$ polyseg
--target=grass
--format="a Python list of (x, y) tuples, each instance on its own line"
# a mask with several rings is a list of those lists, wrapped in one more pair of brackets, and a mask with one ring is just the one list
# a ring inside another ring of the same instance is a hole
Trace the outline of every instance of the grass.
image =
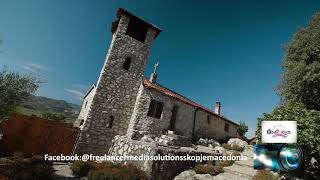
[(14, 112), (16, 113), (30, 116), (31, 115), (35, 115), (39, 117), (41, 117), (43, 112), (41, 111), (36, 110), (32, 109), (25, 108), (20, 106), (19, 106), (15, 108)]
[[(49, 112), (47, 111), (41, 111), (33, 109), (27, 108), (20, 106), (18, 106), (18, 108), (17, 106), (13, 112), (20, 114), (29, 116), (34, 115), (38, 117), (39, 117), (43, 118), (43, 114)], [(68, 123), (72, 123), (77, 119), (70, 117), (66, 117), (66, 119), (62, 122)], [(54, 113), (53, 111), (52, 113)]]

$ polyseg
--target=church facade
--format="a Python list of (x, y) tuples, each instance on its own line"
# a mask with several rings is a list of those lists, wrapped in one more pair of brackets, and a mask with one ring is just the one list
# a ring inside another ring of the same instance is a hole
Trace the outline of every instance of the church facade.
[(220, 114), (221, 106), (220, 102), (217, 102), (213, 111), (157, 83), (157, 75), (156, 70), (158, 63), (149, 79), (143, 76), (151, 48), (153, 42), (161, 31), (157, 26), (149, 23), (127, 11), (120, 8), (117, 13), (117, 20), (112, 23), (111, 33), (113, 33), (112, 41), (105, 62), (96, 85), (92, 86), (84, 97), (81, 111), (75, 125), (81, 128), (81, 132), (75, 149), (75, 153), (80, 154), (88, 153), (99, 154), (107, 153), (112, 144), (113, 138), (117, 135), (124, 135), (133, 140), (140, 140), (146, 137), (156, 141), (164, 135), (173, 134), (183, 138), (184, 140), (192, 142), (199, 138), (210, 138), (218, 140), (222, 140), (232, 137), (237, 137), (237, 130), (238, 124)]

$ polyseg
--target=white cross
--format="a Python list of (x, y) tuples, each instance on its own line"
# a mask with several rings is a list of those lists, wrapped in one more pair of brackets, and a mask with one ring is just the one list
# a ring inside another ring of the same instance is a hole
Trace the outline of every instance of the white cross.
[(153, 73), (155, 74), (159, 65), (159, 62), (158, 62), (154, 65), (154, 69)]

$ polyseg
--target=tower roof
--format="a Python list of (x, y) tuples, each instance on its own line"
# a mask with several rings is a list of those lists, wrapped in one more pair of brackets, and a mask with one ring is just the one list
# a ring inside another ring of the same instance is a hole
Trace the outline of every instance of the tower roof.
[(117, 16), (119, 19), (122, 15), (126, 15), (137, 20), (141, 21), (147, 26), (153, 28), (156, 32), (155, 38), (157, 37), (162, 30), (160, 28), (153, 24), (148, 22), (141, 18), (137, 16), (122, 8), (119, 8), (117, 12)]

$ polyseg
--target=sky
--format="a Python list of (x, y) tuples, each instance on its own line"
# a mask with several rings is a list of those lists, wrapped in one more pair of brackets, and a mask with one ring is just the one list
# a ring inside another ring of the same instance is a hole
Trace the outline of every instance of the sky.
[(213, 109), (216, 101), (220, 101), (222, 105), (222, 114), (236, 122), (243, 121), (250, 127), (247, 137), (253, 137), (257, 120), (265, 112), (270, 112), (279, 103), (280, 99), (273, 89), (279, 82), (282, 70), (281, 65), (284, 54), (284, 45), (289, 42), (295, 32), (300, 27), (306, 26), (312, 15), (320, 9), (320, 1), (311, 0), (291, 1), (256, 1), (252, 0), (232, 1), (212, 1), (160, 0), (155, 1), (145, 0), (134, 1), (112, 0), (30, 0), (26, 1), (10, 0), (0, 0), (0, 69), (6, 68), (21, 73), (32, 73), (39, 76), (43, 82), (36, 95), (44, 96), (64, 100), (81, 105), (81, 99), (89, 87), (97, 81), (109, 47), (112, 35), (110, 31), (111, 24), (116, 18), (115, 13), (120, 6), (158, 26), (163, 30), (154, 42), (144, 75), (149, 76), (155, 63), (159, 61), (158, 76), (159, 83), (201, 104)]

